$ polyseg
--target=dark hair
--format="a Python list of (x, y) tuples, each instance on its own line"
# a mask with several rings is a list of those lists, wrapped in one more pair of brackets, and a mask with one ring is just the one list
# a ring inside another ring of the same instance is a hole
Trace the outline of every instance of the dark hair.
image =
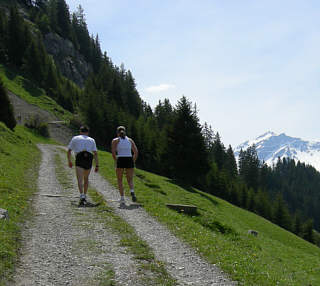
[(126, 130), (124, 126), (118, 126), (117, 129), (117, 133), (121, 138), (125, 138), (126, 134)]
[(89, 131), (89, 130), (88, 126), (85, 125), (80, 127), (80, 132), (84, 133), (88, 133)]

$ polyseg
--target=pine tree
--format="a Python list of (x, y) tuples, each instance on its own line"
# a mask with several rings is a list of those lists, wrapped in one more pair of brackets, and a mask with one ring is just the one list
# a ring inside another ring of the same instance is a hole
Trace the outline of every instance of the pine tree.
[(25, 53), (26, 47), (27, 49), (27, 44), (25, 40), (25, 27), (24, 22), (18, 11), (16, 7), (12, 7), (10, 10), (10, 15), (8, 25), (8, 53), (10, 62), (11, 62), (17, 66), (21, 66), (23, 62), (23, 57)]
[(289, 213), (288, 208), (280, 194), (278, 194), (276, 198), (275, 203), (273, 217), (273, 221), (278, 225), (288, 230), (291, 230), (292, 228), (292, 224)]
[(314, 243), (314, 239), (313, 226), (313, 221), (314, 220), (310, 219), (306, 221), (303, 226), (303, 232), (302, 237), (306, 240), (312, 243)]
[(260, 163), (255, 146), (253, 146), (255, 145), (251, 146), (246, 150), (245, 151), (241, 150), (239, 154), (239, 172), (240, 178), (249, 186), (247, 187), (252, 187), (256, 191), (259, 185), (259, 171)]
[(303, 226), (301, 216), (299, 213), (295, 215), (293, 222), (293, 231), (296, 235), (301, 236), (303, 235)]
[(186, 97), (182, 97), (178, 102), (176, 106), (172, 127), (168, 132), (167, 159), (171, 175), (176, 179), (187, 184), (200, 184), (208, 167), (207, 154), (205, 144), (196, 110), (192, 108), (192, 103), (187, 100)]
[(225, 160), (225, 148), (221, 140), (219, 133), (217, 132), (214, 137), (213, 143), (211, 151), (211, 155), (214, 161), (217, 165), (220, 171), (223, 168)]
[(164, 99), (163, 104), (160, 100), (157, 106), (156, 105), (154, 113), (157, 123), (158, 127), (160, 130), (169, 128), (167, 127), (172, 124), (174, 112), (173, 113), (173, 108), (169, 100), (170, 99)]
[(91, 51), (91, 39), (88, 30), (85, 18), (85, 16), (83, 8), (79, 5), (76, 12), (72, 14), (72, 30), (73, 30), (75, 34), (76, 42), (78, 45), (80, 49), (80, 53), (84, 56), (87, 61), (90, 61)]
[(8, 128), (10, 128), (12, 131), (16, 125), (16, 120), (15, 120), (13, 108), (8, 96), (7, 93), (6, 88), (5, 90), (1, 77), (0, 80), (0, 121), (4, 122)]
[(36, 7), (40, 9), (45, 10), (47, 6), (47, 2), (49, 1), (45, 0), (35, 0), (34, 3), (35, 7)]
[(2, 63), (6, 63), (8, 60), (8, 53), (7, 49), (8, 41), (8, 20), (6, 15), (4, 11), (2, 10), (0, 10), (0, 62)]
[(31, 78), (33, 78), (36, 82), (40, 83), (42, 75), (39, 72), (39, 68), (41, 65), (40, 57), (39, 56), (39, 52), (37, 46), (33, 41), (30, 46), (26, 53), (25, 68)]
[(210, 153), (213, 147), (213, 143), (214, 137), (215, 136), (211, 126), (206, 123), (208, 122), (205, 122), (202, 128), (202, 133), (205, 141), (205, 145), (208, 153)]
[(59, 29), (57, 21), (57, 0), (49, 0), (47, 8), (48, 12), (50, 27), (52, 31), (59, 33)]
[(70, 14), (69, 9), (65, 1), (66, 0), (57, 0), (57, 8), (56, 13), (57, 25), (59, 33), (63, 38), (69, 39), (71, 35), (71, 29)]
[(232, 149), (231, 145), (229, 145), (229, 146), (226, 153), (224, 165), (224, 168), (227, 172), (230, 177), (230, 178), (234, 179), (238, 176), (238, 172), (237, 165), (233, 150)]

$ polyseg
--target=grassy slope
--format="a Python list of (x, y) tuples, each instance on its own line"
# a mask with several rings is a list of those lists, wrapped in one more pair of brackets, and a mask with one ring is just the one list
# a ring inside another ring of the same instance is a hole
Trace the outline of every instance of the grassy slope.
[[(240, 281), (245, 285), (320, 285), (320, 249), (262, 218), (254, 214), (234, 206), (218, 198), (194, 189), (186, 190), (172, 183), (169, 179), (136, 169), (135, 187), (138, 198), (148, 212), (167, 225), (176, 234), (197, 250), (212, 263), (217, 264), (234, 279)], [(111, 155), (105, 152), (99, 152), (100, 160), (101, 174), (107, 178), (114, 186), (116, 183)], [(165, 203), (195, 204), (199, 210), (199, 216), (192, 217), (167, 209)], [(258, 237), (253, 237), (247, 234), (248, 229), (253, 229), (259, 232)]]
[(16, 127), (14, 132), (6, 128), (4, 124), (0, 121), (0, 208), (9, 210), (9, 221), (0, 221), (0, 285), (6, 285), (4, 280), (10, 278), (14, 269), (14, 264), (17, 257), (20, 244), (21, 223), (30, 215), (29, 200), (31, 196), (36, 190), (36, 186), (38, 170), (40, 159), (40, 153), (34, 144), (37, 142), (51, 142), (29, 132), (26, 128), (19, 126)]
[(6, 88), (16, 95), (20, 97), (29, 103), (37, 106), (44, 110), (48, 111), (56, 116), (62, 120), (69, 121), (73, 115), (69, 111), (65, 110), (52, 99), (48, 97), (43, 89), (37, 87), (28, 80), (17, 74), (15, 72), (0, 64), (0, 76), (2, 79)]

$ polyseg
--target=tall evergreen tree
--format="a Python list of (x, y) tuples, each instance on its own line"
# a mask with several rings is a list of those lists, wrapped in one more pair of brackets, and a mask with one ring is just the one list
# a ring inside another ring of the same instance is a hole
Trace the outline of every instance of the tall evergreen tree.
[(306, 240), (312, 243), (314, 243), (314, 239), (313, 226), (313, 221), (314, 220), (310, 219), (303, 225), (303, 232), (302, 237)]
[(241, 150), (239, 154), (239, 174), (241, 178), (248, 186), (248, 187), (252, 187), (256, 191), (259, 185), (259, 171), (260, 163), (255, 146), (253, 145), (254, 146), (250, 146), (247, 150), (243, 151)]
[(225, 148), (221, 140), (219, 133), (217, 132), (214, 137), (213, 143), (212, 145), (211, 152), (210, 152), (214, 162), (215, 162), (220, 170), (223, 168), (225, 160)]
[(205, 141), (205, 145), (208, 152), (209, 153), (211, 151), (213, 143), (214, 137), (214, 133), (211, 126), (206, 123), (208, 122), (205, 122), (202, 128), (202, 133)]
[(225, 160), (224, 164), (224, 168), (227, 172), (230, 177), (230, 178), (234, 179), (238, 176), (238, 172), (237, 165), (233, 150), (230, 144), (226, 152)]
[(55, 32), (58, 32), (57, 19), (57, 0), (49, 0), (47, 7), (48, 14), (50, 25), (51, 30)]
[(167, 159), (170, 174), (176, 179), (187, 184), (194, 184), (199, 185), (208, 167), (207, 154), (205, 144), (196, 110), (192, 108), (191, 102), (190, 102), (183, 96), (178, 102), (176, 106), (172, 127), (168, 132)]
[(56, 0), (57, 2), (56, 6), (57, 8), (56, 13), (57, 25), (59, 33), (63, 38), (70, 39), (71, 35), (71, 27), (70, 14), (69, 9), (65, 1), (66, 0)]
[(1, 9), (0, 10), (0, 62), (2, 63), (6, 63), (8, 59), (8, 53), (7, 49), (8, 41), (8, 20), (5, 12)]
[(287, 206), (284, 201), (281, 195), (279, 194), (278, 194), (275, 201), (274, 212), (273, 217), (273, 221), (278, 225), (288, 230), (291, 230), (292, 228), (292, 224)]
[(13, 108), (11, 103), (7, 94), (7, 92), (4, 86), (1, 77), (0, 80), (0, 121), (4, 122), (8, 128), (12, 129), (13, 130), (16, 125), (16, 120), (15, 120)]
[(17, 66), (20, 67), (23, 62), (23, 57), (25, 53), (27, 46), (25, 35), (25, 25), (23, 19), (19, 14), (18, 10), (15, 6), (10, 9), (10, 15), (8, 25), (8, 53), (10, 61)]

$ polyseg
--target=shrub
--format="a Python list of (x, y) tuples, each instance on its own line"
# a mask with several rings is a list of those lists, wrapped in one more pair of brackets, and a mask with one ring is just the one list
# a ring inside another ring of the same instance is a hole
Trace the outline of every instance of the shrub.
[(48, 124), (42, 120), (40, 116), (37, 114), (32, 116), (27, 119), (24, 125), (28, 128), (35, 130), (37, 133), (44, 137), (49, 137), (49, 135)]
[(84, 125), (84, 123), (82, 122), (84, 122), (79, 114), (75, 114), (75, 116), (74, 114), (70, 120), (70, 126), (73, 130), (77, 130), (77, 132), (80, 128), (80, 127)]

